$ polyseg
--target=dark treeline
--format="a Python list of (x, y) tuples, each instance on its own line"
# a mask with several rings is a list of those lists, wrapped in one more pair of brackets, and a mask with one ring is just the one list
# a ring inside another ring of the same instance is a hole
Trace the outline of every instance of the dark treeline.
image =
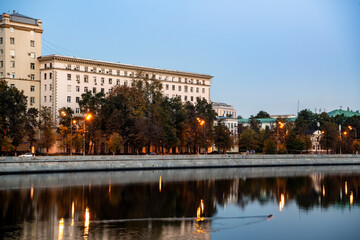
[[(258, 118), (267, 118), (271, 115), (261, 110), (256, 116), (250, 118), (248, 126), (240, 124), (238, 128), (239, 134), (239, 151), (255, 150), (257, 152), (263, 152), (268, 154), (283, 153), (301, 153), (306, 152), (312, 148), (312, 142), (319, 142), (321, 149), (329, 153), (354, 153), (360, 151), (360, 142), (357, 130), (360, 130), (360, 116), (347, 117), (343, 115), (338, 115), (334, 117), (330, 117), (327, 113), (316, 114), (307, 109), (300, 111), (295, 121), (291, 122), (286, 119), (279, 118), (272, 127), (261, 128), (261, 124)], [(317, 134), (313, 133), (318, 130)]]

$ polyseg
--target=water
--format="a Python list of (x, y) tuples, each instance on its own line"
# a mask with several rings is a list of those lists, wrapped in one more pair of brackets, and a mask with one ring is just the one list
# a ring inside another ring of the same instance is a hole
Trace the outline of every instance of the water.
[(360, 219), (360, 166), (355, 166), (335, 167), (247, 168), (180, 170), (110, 172), (99, 172), (52, 174), (10, 175), (0, 176), (0, 239), (335, 239), (358, 238), (360, 231), (359, 225)]

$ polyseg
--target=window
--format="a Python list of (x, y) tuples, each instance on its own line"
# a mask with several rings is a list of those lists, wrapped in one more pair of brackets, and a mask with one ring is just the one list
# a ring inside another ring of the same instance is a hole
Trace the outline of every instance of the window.
[(52, 79), (52, 73), (50, 71), (49, 75), (49, 79)]
[(30, 105), (34, 105), (35, 103), (35, 97), (30, 97)]
[(35, 63), (30, 63), (30, 69), (34, 70), (35, 68)]
[(51, 91), (53, 89), (52, 84), (49, 84), (49, 90)]
[(71, 92), (71, 85), (67, 85), (67, 92)]
[(190, 87), (190, 92), (193, 92), (193, 87)]
[(46, 102), (46, 96), (44, 96), (44, 102)]
[(193, 101), (193, 96), (191, 96), (191, 101)]
[(199, 93), (199, 88), (197, 86), (196, 90), (196, 93)]
[(30, 32), (31, 37), (32, 36), (34, 35), (34, 31), (32, 29)]
[(15, 56), (15, 50), (11, 49), (10, 51), (10, 55), (13, 59)]
[(76, 92), (80, 92), (80, 86), (76, 86)]
[(96, 77), (93, 77), (93, 80), (96, 86), (97, 83), (96, 82)]
[(80, 82), (80, 75), (76, 75), (76, 80), (79, 84)]
[(124, 71), (124, 76), (127, 76), (127, 71)]
[(78, 97), (76, 97), (76, 103), (79, 103), (80, 98)]
[(104, 88), (101, 88), (101, 92), (104, 93)]
[(67, 96), (67, 102), (70, 103), (71, 103), (71, 96)]
[(84, 69), (85, 72), (88, 72), (88, 66), (85, 66)]
[(34, 40), (30, 40), (30, 47), (35, 47), (35, 41)]
[(52, 96), (50, 94), (49, 98), (49, 102), (52, 102)]
[(44, 80), (48, 79), (47, 78), (47, 73), (44, 73)]
[(44, 64), (44, 68), (47, 69), (47, 64)]
[(71, 74), (67, 74), (67, 80), (71, 80)]
[(3, 72), (0, 72), (0, 78), (4, 77), (3, 76)]
[(49, 68), (52, 68), (52, 63), (49, 63), (50, 67), (49, 65)]
[(3, 56), (3, 49), (0, 49), (0, 56)]
[(160, 74), (159, 79), (160, 80), (162, 80), (162, 76)]
[(101, 78), (101, 85), (105, 84), (104, 83), (104, 78)]
[(1, 36), (0, 40), (0, 44), (3, 44), (3, 38)]
[(117, 81), (116, 85), (120, 85), (120, 79), (117, 79)]
[(109, 84), (112, 84), (112, 78), (109, 78)]
[(84, 87), (84, 91), (85, 93), (88, 92), (88, 87)]
[(11, 37), (10, 38), (10, 44), (15, 44), (15, 39)]
[(109, 74), (112, 74), (112, 69), (109, 69)]
[(66, 67), (67, 70), (71, 70), (71, 64), (67, 64)]
[(188, 92), (188, 86), (184, 86), (184, 91), (187, 92)]
[(124, 86), (127, 86), (128, 82), (127, 84), (127, 80), (124, 81)]
[(166, 90), (169, 90), (169, 85), (168, 84), (164, 85), (166, 86)]
[(35, 59), (35, 54), (36, 53), (32, 52), (31, 51), (30, 56), (32, 59)]
[(33, 92), (35, 91), (35, 86), (31, 85), (30, 87), (30, 91)]
[(88, 75), (84, 75), (84, 82), (87, 83), (88, 81)]
[(10, 88), (14, 88), (15, 86), (15, 84), (10, 84)]
[(15, 77), (15, 73), (13, 71), (10, 75), (10, 78), (14, 79)]
[(47, 91), (47, 85), (45, 83), (44, 87), (44, 91)]
[(178, 91), (181, 91), (181, 86), (178, 86)]
[(175, 85), (172, 85), (172, 90), (175, 91)]
[(77, 107), (75, 112), (78, 114), (80, 113), (80, 109), (78, 108)]
[(205, 88), (202, 88), (202, 93), (205, 93)]
[(3, 67), (3, 61), (0, 61), (0, 67)]
[(96, 91), (96, 87), (93, 87), (93, 92), (95, 95)]
[(35, 75), (33, 74), (30, 75), (30, 80), (35, 80)]
[(184, 101), (187, 101), (187, 96), (185, 96), (184, 99)]

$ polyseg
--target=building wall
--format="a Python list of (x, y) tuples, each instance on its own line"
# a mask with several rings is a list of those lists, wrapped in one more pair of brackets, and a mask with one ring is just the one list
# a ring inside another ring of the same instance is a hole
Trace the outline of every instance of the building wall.
[(77, 99), (81, 99), (81, 95), (87, 91), (96, 92), (104, 91), (107, 95), (115, 85), (125, 85), (130, 86), (139, 72), (150, 79), (154, 78), (160, 81), (163, 86), (163, 94), (170, 98), (180, 96), (183, 102), (189, 101), (195, 103), (197, 97), (203, 98), (210, 101), (210, 92), (211, 76), (207, 75), (168, 70), (143, 67), (84, 59), (54, 55), (44, 56), (39, 58), (41, 79), (41, 106), (45, 106), (52, 107), (54, 116), (56, 117), (58, 110), (63, 107), (69, 107), (73, 109), (76, 114), (80, 114)]
[[(12, 21), (11, 20), (11, 16), (7, 14), (3, 14), (1, 17), (0, 28), (0, 38), (2, 38), (2, 44), (0, 44), (0, 60), (2, 63), (2, 68), (0, 65), (0, 78), (6, 80), (11, 87), (15, 87), (23, 91), (28, 98), (28, 107), (32, 107), (39, 108), (40, 102), (40, 86), (39, 65), (36, 57), (42, 56), (42, 25), (40, 20), (36, 20), (37, 25)], [(33, 64), (33, 69), (31, 68), (30, 64)], [(33, 44), (29, 42), (33, 40)]]

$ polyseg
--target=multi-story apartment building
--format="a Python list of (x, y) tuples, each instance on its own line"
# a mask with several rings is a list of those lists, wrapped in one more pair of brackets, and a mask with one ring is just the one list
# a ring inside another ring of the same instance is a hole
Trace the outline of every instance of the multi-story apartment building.
[(236, 118), (236, 111), (233, 106), (225, 103), (215, 102), (213, 102), (213, 108), (215, 112), (216, 112), (218, 117), (229, 117)]
[(212, 76), (208, 75), (178, 71), (146, 67), (124, 64), (94, 60), (63, 56), (55, 55), (48, 55), (39, 57), (41, 81), (41, 105), (51, 107), (53, 111), (54, 118), (58, 114), (58, 110), (63, 107), (69, 107), (73, 109), (75, 113), (79, 115), (80, 111), (78, 103), (82, 94), (89, 91), (95, 93), (102, 91), (106, 94), (110, 92), (113, 87), (119, 85), (123, 85), (132, 86), (132, 82), (135, 80), (140, 72), (145, 79), (155, 79), (161, 81), (163, 88), (163, 94), (170, 98), (180, 96), (182, 101), (195, 103), (197, 98), (203, 98), (209, 101), (210, 97), (210, 85)]
[(6, 81), (10, 87), (15, 87), (21, 90), (23, 90), (28, 99), (28, 107), (32, 107), (39, 108), (40, 104), (40, 77), (39, 64), (37, 58), (42, 55), (42, 22), (38, 19), (31, 18), (17, 13), (14, 10), (13, 14), (5, 14), (0, 15), (0, 78)]

